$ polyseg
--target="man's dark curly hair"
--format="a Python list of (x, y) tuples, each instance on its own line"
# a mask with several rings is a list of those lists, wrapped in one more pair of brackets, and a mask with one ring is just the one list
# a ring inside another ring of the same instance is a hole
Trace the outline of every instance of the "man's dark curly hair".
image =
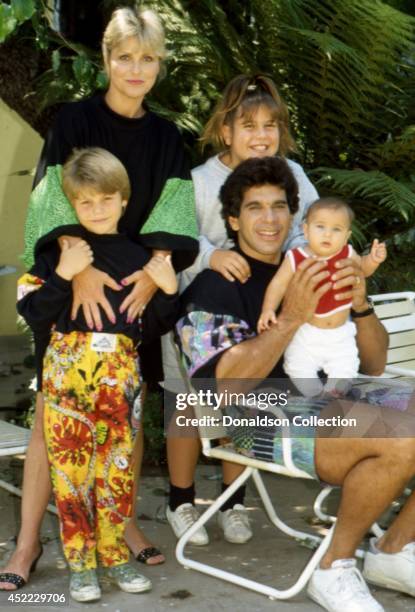
[(222, 216), (225, 221), (228, 234), (230, 238), (235, 239), (236, 234), (229, 225), (228, 220), (230, 216), (235, 217), (239, 217), (241, 205), (245, 192), (252, 187), (257, 187), (268, 184), (277, 186), (285, 190), (288, 206), (291, 214), (295, 214), (298, 210), (298, 186), (293, 174), (285, 159), (278, 157), (266, 157), (249, 159), (241, 163), (226, 180), (220, 191), (220, 199), (222, 203)]

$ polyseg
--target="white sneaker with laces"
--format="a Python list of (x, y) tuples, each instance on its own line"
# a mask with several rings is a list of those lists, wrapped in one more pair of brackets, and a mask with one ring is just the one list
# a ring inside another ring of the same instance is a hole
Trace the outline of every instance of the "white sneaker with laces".
[(368, 582), (387, 588), (406, 593), (415, 597), (415, 542), (407, 543), (400, 552), (392, 554), (384, 553), (376, 549), (376, 538), (372, 538), (370, 542), (370, 548), (365, 556), (363, 574)]
[(248, 514), (246, 508), (240, 504), (235, 504), (233, 508), (225, 511), (218, 511), (218, 522), (224, 533), (225, 540), (231, 543), (242, 544), (247, 542), (252, 538), (253, 534), (252, 530), (250, 526)]
[(151, 590), (152, 585), (151, 581), (146, 577), (139, 573), (133, 566), (128, 563), (123, 563), (123, 564), (106, 568), (106, 578), (111, 582), (115, 583), (122, 591), (130, 593), (139, 593)]
[[(196, 508), (190, 503), (186, 503), (177, 507), (175, 511), (172, 511), (167, 505), (166, 513), (166, 517), (174, 532), (177, 538), (180, 538), (200, 517), (200, 516)], [(189, 543), (200, 546), (209, 544), (209, 538), (206, 530), (204, 526), (203, 526), (190, 538)]]
[(316, 569), (312, 575), (307, 588), (308, 596), (329, 612), (385, 612), (383, 607), (373, 598), (360, 572), (357, 568), (355, 559), (341, 559), (333, 562), (331, 568), (327, 569)]
[(75, 601), (82, 602), (89, 602), (99, 600), (101, 597), (101, 591), (95, 569), (90, 569), (77, 572), (71, 571), (70, 576), (70, 595)]

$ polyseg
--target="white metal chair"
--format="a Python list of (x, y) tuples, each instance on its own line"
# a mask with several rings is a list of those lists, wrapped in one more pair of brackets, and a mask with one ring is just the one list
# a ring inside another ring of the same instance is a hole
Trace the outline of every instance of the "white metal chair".
[[(178, 562), (184, 566), (238, 585), (263, 594), (273, 599), (289, 599), (299, 593), (307, 583), (312, 573), (325, 553), (329, 545), (334, 527), (331, 528), (325, 537), (321, 537), (295, 529), (286, 524), (278, 514), (270, 498), (260, 473), (261, 470), (290, 477), (313, 479), (309, 474), (295, 466), (291, 454), (291, 439), (287, 428), (283, 433), (283, 448), (284, 466), (269, 462), (245, 456), (235, 451), (230, 443), (217, 446), (212, 445), (212, 440), (226, 437), (226, 429), (221, 426), (207, 427), (199, 426), (203, 452), (206, 457), (229, 461), (245, 466), (245, 470), (215, 501), (201, 516), (189, 530), (179, 539), (176, 549), (176, 555)], [(212, 517), (240, 486), (246, 482), (252, 478), (270, 520), (277, 529), (298, 540), (318, 546), (311, 558), (292, 587), (282, 590), (264, 584), (195, 560), (185, 556), (185, 547), (192, 535)], [(205, 415), (212, 415), (212, 408), (203, 405), (199, 405), (194, 408), (198, 420)], [(280, 417), (286, 416), (273, 406), (269, 411)]]
[(387, 358), (387, 363), (384, 376), (391, 376), (415, 377), (415, 292), (402, 292), (398, 293), (381, 294), (372, 296), (375, 307), (376, 314), (382, 322), (389, 334), (389, 346)]
[[(225, 427), (199, 427), (203, 452), (206, 457), (230, 461), (246, 466), (241, 475), (227, 488), (178, 541), (176, 549), (177, 560), (184, 566), (258, 592), (274, 599), (290, 599), (302, 590), (330, 544), (336, 518), (328, 515), (322, 509), (322, 504), (334, 488), (324, 487), (314, 502), (314, 511), (319, 518), (333, 523), (326, 536), (321, 537), (291, 528), (279, 517), (269, 496), (260, 474), (261, 470), (290, 477), (311, 478), (311, 476), (294, 465), (291, 454), (291, 441), (288, 430), (283, 433), (283, 450), (284, 466), (244, 456), (234, 450), (232, 444), (212, 446), (212, 439), (226, 437)], [(282, 532), (301, 541), (314, 544), (317, 548), (295, 583), (289, 588), (281, 590), (195, 560), (185, 555), (185, 547), (192, 535), (212, 517), (240, 486), (247, 482), (249, 478), (253, 479), (270, 521)], [(373, 296), (376, 312), (390, 334), (390, 345), (387, 358), (388, 362), (384, 377), (407, 376), (415, 376), (415, 292), (407, 292)], [(197, 418), (211, 413), (211, 408), (201, 405), (194, 408)], [(384, 531), (376, 524), (371, 527), (376, 536), (380, 536)], [(359, 549), (355, 554), (361, 558), (364, 553)], [(268, 410), (279, 412), (274, 407)]]
[[(21, 455), (25, 453), (31, 436), (31, 430), (0, 420), (0, 457)], [(22, 493), (21, 489), (11, 484), (3, 479), (0, 479), (0, 487), (11, 493), (21, 497)], [(48, 511), (54, 514), (57, 514), (56, 507), (51, 504), (47, 506)]]
[[(31, 433), (30, 430), (20, 427), (2, 420), (0, 420), (0, 457), (24, 454), (27, 448)], [(0, 479), (0, 487), (14, 494), (21, 495), (21, 490), (2, 479)]]

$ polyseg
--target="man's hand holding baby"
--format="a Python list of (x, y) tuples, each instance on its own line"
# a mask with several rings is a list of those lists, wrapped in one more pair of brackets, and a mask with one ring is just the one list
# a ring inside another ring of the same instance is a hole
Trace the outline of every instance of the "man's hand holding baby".
[[(320, 299), (331, 287), (330, 278), (330, 274), (326, 267), (327, 265), (325, 261), (318, 261), (312, 258), (306, 258), (298, 267), (289, 284), (283, 300), (280, 314), (278, 315), (277, 326), (285, 322), (291, 322), (297, 326), (302, 324), (311, 320), (314, 314)], [(327, 281), (319, 287), (317, 286), (323, 281)]]

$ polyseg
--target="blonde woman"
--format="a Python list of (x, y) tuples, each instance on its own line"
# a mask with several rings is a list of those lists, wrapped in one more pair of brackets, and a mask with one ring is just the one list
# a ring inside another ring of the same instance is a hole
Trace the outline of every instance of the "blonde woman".
[[(144, 100), (158, 79), (166, 53), (163, 27), (153, 11), (122, 8), (115, 11), (104, 33), (102, 42), (103, 58), (109, 81), (108, 91), (85, 100), (64, 105), (46, 139), (38, 166), (28, 211), (25, 240), (25, 259), (28, 266), (32, 265), (35, 242), (54, 228), (78, 221), (61, 187), (61, 167), (75, 147), (99, 146), (112, 152), (125, 166), (131, 182), (131, 195), (119, 229), (156, 253), (171, 253), (174, 266), (179, 270), (191, 264), (197, 252), (196, 229), (192, 184), (180, 134), (175, 125), (149, 111)], [(47, 458), (42, 429), (43, 400), (38, 392), (34, 430), (25, 462), (21, 526), (16, 549), (0, 577), (0, 589), (13, 590), (24, 585), (40, 553), (39, 530), (51, 490)], [(100, 331), (105, 322), (115, 320), (115, 315), (105, 295), (104, 287), (121, 288), (109, 275), (90, 266), (85, 271), (77, 275), (73, 282), (74, 303), (72, 313), (73, 318), (81, 305), (88, 328)], [(132, 289), (121, 305), (121, 312), (126, 312), (129, 322), (142, 312), (156, 290), (156, 286), (143, 270), (138, 270), (121, 281)], [(164, 557), (144, 536), (132, 520), (126, 529), (125, 538), (134, 556), (143, 563), (156, 564), (164, 561)], [(49, 337), (35, 337), (37, 363), (41, 364)], [(138, 478), (142, 454), (142, 432), (141, 428), (136, 449), (135, 468)], [(70, 241), (78, 239), (72, 227)], [(149, 364), (149, 357), (141, 355), (143, 363)]]

